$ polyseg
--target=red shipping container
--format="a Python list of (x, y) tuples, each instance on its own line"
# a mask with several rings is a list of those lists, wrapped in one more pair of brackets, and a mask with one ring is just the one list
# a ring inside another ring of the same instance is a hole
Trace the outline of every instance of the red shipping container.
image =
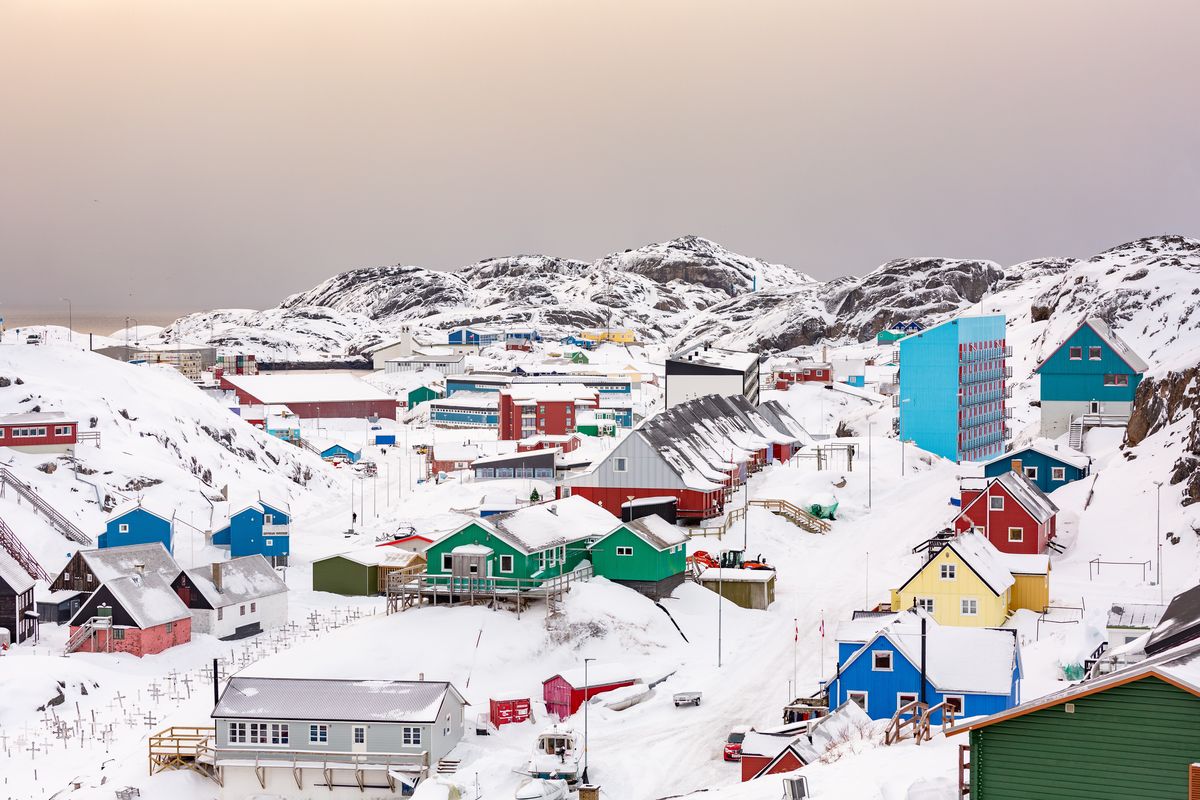
[(531, 718), (531, 703), (530, 698), (501, 700), (493, 698), (489, 700), (489, 714), (492, 724), (498, 727), (505, 724), (525, 722)]

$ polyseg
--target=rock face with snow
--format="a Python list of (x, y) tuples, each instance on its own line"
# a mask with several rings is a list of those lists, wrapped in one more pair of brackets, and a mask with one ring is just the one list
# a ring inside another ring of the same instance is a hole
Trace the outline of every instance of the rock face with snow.
[(1169, 480), (1171, 485), (1184, 484), (1185, 489), (1182, 504), (1186, 506), (1200, 501), (1200, 382), (1200, 364), (1181, 371), (1172, 371), (1160, 377), (1146, 379), (1138, 386), (1130, 419), (1126, 432), (1125, 445), (1135, 447), (1146, 439), (1169, 428), (1177, 429), (1168, 446), (1172, 446), (1179, 451)]

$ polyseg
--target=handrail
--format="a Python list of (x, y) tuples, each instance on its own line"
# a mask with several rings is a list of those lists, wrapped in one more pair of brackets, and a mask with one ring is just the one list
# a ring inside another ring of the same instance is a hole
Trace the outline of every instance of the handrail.
[(49, 582), (51, 578), (32, 554), (28, 550), (4, 520), (0, 517), (0, 545), (30, 576), (36, 580), (40, 579)]
[[(890, 719), (884, 732), (885, 745), (891, 745), (903, 739), (903, 728), (907, 725), (913, 728), (914, 735), (919, 729), (920, 719), (928, 708), (927, 704), (914, 700), (900, 707)], [(905, 714), (913, 715), (907, 719), (903, 718)]]
[(0, 467), (0, 482), (13, 488), (47, 518), (51, 525), (65, 537), (79, 544), (89, 546), (93, 544), (92, 539), (88, 537), (76, 526), (50, 505), (30, 486), (20, 481), (6, 467)]

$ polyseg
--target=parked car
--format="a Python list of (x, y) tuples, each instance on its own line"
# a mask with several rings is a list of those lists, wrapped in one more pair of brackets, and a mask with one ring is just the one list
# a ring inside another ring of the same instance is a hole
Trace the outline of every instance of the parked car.
[(26, 336), (25, 343), (29, 345), (39, 345), (43, 343), (42, 335), (37, 333), (33, 333)]
[(723, 749), (723, 757), (725, 761), (740, 761), (742, 744), (746, 735), (752, 729), (748, 726), (735, 726), (729, 733)]

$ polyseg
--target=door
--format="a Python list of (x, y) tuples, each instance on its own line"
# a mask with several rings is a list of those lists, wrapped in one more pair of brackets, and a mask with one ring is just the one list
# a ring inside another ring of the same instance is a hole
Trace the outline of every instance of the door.
[(367, 752), (367, 733), (366, 726), (358, 725), (352, 726), (352, 751), (356, 753)]
[(1092, 400), (1089, 404), (1089, 413), (1094, 414), (1099, 414), (1101, 410), (1100, 402)]

